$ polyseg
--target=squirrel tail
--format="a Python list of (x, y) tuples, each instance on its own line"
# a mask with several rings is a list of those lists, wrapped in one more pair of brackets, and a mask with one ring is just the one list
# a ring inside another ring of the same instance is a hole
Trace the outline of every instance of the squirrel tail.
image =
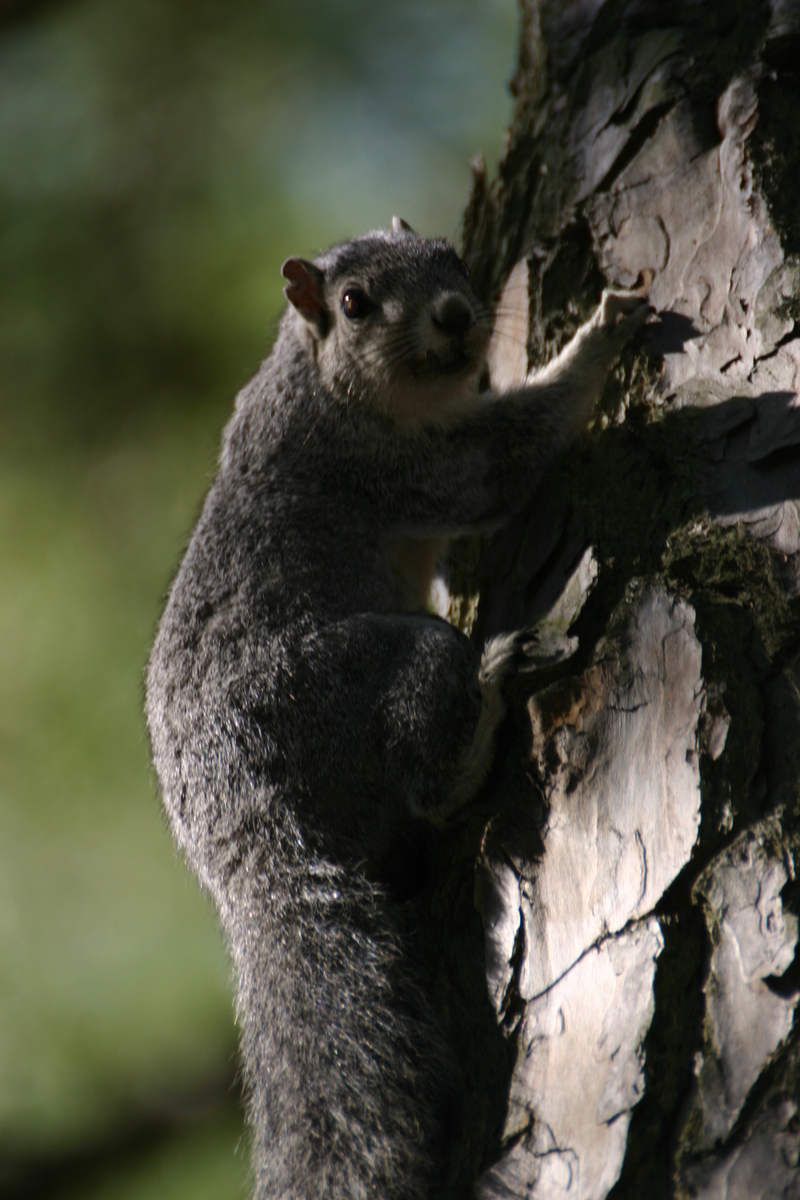
[(249, 1116), (254, 1136), (255, 1200), (309, 1200), (380, 1196), (385, 1200), (429, 1200), (441, 1188), (450, 1119), (457, 1104), (457, 1074), (422, 989), (415, 982), (403, 934), (393, 921), (393, 907), (381, 890), (353, 869), (317, 859), (302, 875), (269, 885), (259, 871), (242, 873), (250, 894), (239, 899), (230, 935), (237, 969), (244, 1069), (249, 1091)]

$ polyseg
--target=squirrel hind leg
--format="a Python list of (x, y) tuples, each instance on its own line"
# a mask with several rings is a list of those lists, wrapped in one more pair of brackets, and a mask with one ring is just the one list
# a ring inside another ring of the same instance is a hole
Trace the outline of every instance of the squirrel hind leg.
[(472, 742), (459, 762), (451, 791), (452, 808), (454, 812), (474, 797), (484, 783), (494, 761), (496, 734), (506, 715), (507, 706), (503, 691), (504, 685), (524, 659), (524, 643), (530, 636), (519, 631), (493, 637), (487, 642), (482, 655), (477, 677), (481, 695), (481, 710)]

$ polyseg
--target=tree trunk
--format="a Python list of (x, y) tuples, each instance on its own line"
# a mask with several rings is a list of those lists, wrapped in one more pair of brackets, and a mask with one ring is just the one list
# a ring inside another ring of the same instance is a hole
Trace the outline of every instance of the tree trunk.
[(441, 925), (441, 1001), (462, 1050), (467, 1082), (460, 1173), (483, 1169), (482, 1194), (533, 1199), (800, 1196), (800, 1043), (792, 1024), (798, 996), (796, 859), (800, 850), (800, 609), (800, 415), (798, 405), (800, 277), (800, 1), (523, 0), (516, 108), (498, 178), (490, 187), (480, 167), (465, 218), (464, 248), (476, 287), (486, 299), (500, 297), (500, 330), (489, 365), (494, 376), (512, 381), (528, 362), (545, 364), (595, 306), (603, 284), (646, 287), (658, 320), (627, 353), (606, 390), (593, 431), (552, 474), (528, 514), (480, 547), (459, 546), (452, 565), (453, 615), (479, 639), (506, 627), (535, 626), (530, 669), (517, 680), (513, 715), (485, 801), (444, 844), (434, 906)]

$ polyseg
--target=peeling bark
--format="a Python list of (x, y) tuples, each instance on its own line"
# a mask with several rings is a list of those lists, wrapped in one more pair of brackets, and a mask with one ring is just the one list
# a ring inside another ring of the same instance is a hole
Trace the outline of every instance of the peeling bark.
[[(505, 326), (489, 354), (491, 377), (508, 385), (558, 351), (597, 300), (602, 284), (629, 286), (645, 279), (657, 318), (641, 345), (628, 351), (608, 387), (592, 433), (546, 482), (532, 509), (499, 534), (456, 551), (451, 613), (479, 639), (511, 626), (531, 629), (531, 666), (515, 683), (514, 721), (482, 809), (451, 841), (434, 904), (443, 921), (443, 1003), (463, 1041), (467, 1094), (462, 1158), (482, 1167), (480, 1195), (510, 1197), (800, 1197), (800, 1038), (794, 1024), (800, 985), (795, 864), (800, 844), (800, 352), (800, 204), (800, 0), (657, 3), (653, 0), (523, 0), (515, 114), (497, 179), (490, 184), (479, 165), (465, 220), (465, 254), (485, 299), (498, 296)], [(469, 920), (453, 874), (476, 862), (474, 900), (482, 922), (489, 1012), (462, 1012)]]
[(783, 996), (772, 991), (766, 981), (784, 974), (794, 957), (798, 934), (797, 917), (783, 913), (780, 893), (788, 878), (784, 865), (768, 853), (764, 831), (758, 828), (746, 831), (735, 843), (714, 858), (696, 884), (695, 893), (704, 903), (713, 948), (705, 987), (706, 1009), (705, 1053), (698, 1059), (698, 1089), (695, 1103), (698, 1126), (695, 1136), (697, 1143), (709, 1148), (731, 1132), (746, 1097), (776, 1050), (791, 1031), (798, 994)]
[(527, 1133), (490, 1173), (492, 1187), (525, 1177), (527, 1196), (604, 1196), (620, 1174), (631, 1110), (642, 1093), (641, 1044), (652, 1018), (654, 965), (664, 943), (653, 909), (689, 858), (698, 833), (700, 799), (695, 737), (701, 704), (700, 647), (694, 633), (694, 616), (689, 607), (656, 589), (623, 606), (588, 670), (565, 689), (558, 683), (530, 698), (531, 762), (545, 801), (541, 856), (513, 867), (486, 837), (481, 865), (489, 992), (500, 1017), (514, 1004), (522, 1011), (504, 1137)]

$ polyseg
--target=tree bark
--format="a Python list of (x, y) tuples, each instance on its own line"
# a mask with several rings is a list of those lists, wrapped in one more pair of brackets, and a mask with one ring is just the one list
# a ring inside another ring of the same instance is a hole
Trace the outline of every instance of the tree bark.
[(484, 801), (444, 843), (434, 905), (441, 937), (441, 1001), (465, 1064), (466, 1094), (459, 1178), (482, 1169), (481, 1194), (533, 1199), (800, 1196), (800, 1041), (793, 1025), (799, 985), (796, 863), (800, 849), (800, 400), (800, 255), (800, 1), (522, 0), (519, 66), (512, 85), (517, 103), (498, 177), (490, 186), (480, 165), (465, 218), (464, 252), (480, 294), (499, 301), (500, 329), (489, 364), (503, 382), (552, 357), (596, 304), (602, 285), (645, 286), (658, 317), (609, 381), (593, 431), (547, 481), (530, 511), (484, 544), (457, 547), (451, 569), (452, 615), (478, 639), (505, 628), (533, 626), (531, 668), (516, 681), (512, 715)]

